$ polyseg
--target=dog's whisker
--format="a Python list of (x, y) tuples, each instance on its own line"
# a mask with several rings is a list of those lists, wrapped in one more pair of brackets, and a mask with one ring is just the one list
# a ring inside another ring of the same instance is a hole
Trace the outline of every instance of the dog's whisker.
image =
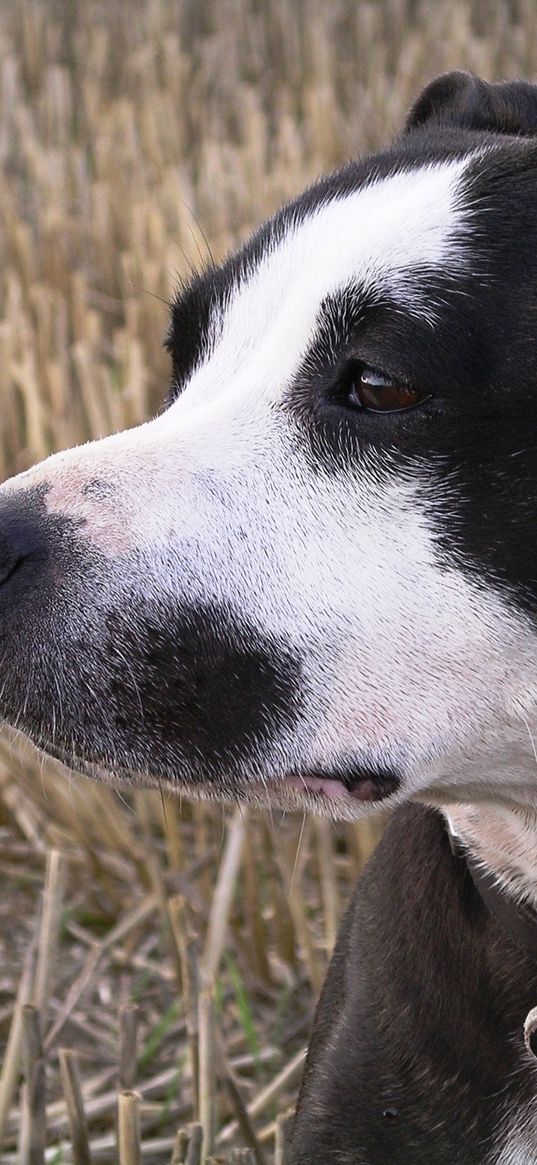
[[(180, 199), (183, 206), (187, 209), (198, 229), (207, 249), (208, 256), (213, 267), (215, 266), (215, 261), (207, 236), (202, 226), (200, 221), (194, 212), (192, 208), (184, 199)], [(202, 254), (197, 241), (195, 238), (191, 227), (190, 229), (199, 252), (202, 263), (204, 262), (204, 258)]]
[(533, 735), (530, 728), (529, 724), (524, 714), (521, 711), (520, 714), (521, 718), (525, 725), (531, 744), (533, 755), (536, 764), (537, 766), (537, 751)]
[(296, 871), (305, 830), (306, 822), (306, 812), (303, 812), (302, 821), (297, 846), (290, 881), (290, 887), (293, 888)]
[(166, 809), (163, 791), (162, 784), (159, 779), (158, 785), (159, 791), (162, 810), (163, 820), (164, 825), (167, 826), (167, 818)]

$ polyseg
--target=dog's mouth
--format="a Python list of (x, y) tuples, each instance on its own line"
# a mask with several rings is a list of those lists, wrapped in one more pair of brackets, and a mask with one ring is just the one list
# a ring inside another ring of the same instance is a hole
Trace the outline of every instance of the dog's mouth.
[(323, 801), (333, 802), (350, 801), (366, 803), (376, 801), (381, 801), (395, 794), (401, 786), (401, 778), (392, 770), (366, 771), (360, 769), (339, 773), (321, 773), (315, 772), (290, 775), (286, 780), (291, 787), (299, 792), (311, 794)]
[(244, 801), (260, 806), (272, 804), (284, 809), (308, 808), (335, 817), (356, 813), (360, 804), (378, 803), (394, 796), (401, 789), (402, 777), (392, 770), (352, 767), (345, 771), (316, 771), (294, 772), (261, 781), (257, 778), (239, 780), (228, 777), (201, 782), (188, 773), (181, 772), (180, 765), (174, 779), (127, 766), (111, 759), (83, 756), (56, 743), (40, 739), (39, 746), (69, 768), (91, 778), (115, 785), (151, 787), (157, 785), (176, 792), (180, 791), (196, 799)]

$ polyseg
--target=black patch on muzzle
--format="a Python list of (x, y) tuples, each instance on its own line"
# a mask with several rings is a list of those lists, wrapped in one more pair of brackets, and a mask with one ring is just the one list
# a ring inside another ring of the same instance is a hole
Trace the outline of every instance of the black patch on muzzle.
[(152, 614), (136, 599), (106, 618), (107, 639), (104, 645), (110, 704), (113, 714), (112, 728), (122, 749), (126, 749), (136, 766), (157, 769), (165, 775), (181, 777), (177, 762), (190, 780), (206, 781), (208, 776), (232, 775), (244, 769), (244, 762), (254, 757), (296, 721), (299, 699), (300, 664), (286, 645), (263, 634), (225, 606), (206, 604), (155, 609)]

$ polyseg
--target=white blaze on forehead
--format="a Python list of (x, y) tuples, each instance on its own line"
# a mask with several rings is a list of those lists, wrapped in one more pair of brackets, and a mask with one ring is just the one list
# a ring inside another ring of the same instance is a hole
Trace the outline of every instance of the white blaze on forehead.
[[(461, 240), (470, 212), (460, 194), (460, 179), (473, 156), (403, 172), (371, 183), (347, 195), (321, 203), (304, 220), (290, 224), (278, 242), (267, 241), (267, 252), (255, 268), (234, 287), (221, 315), (214, 322), (212, 350), (207, 353), (207, 362), (195, 373), (196, 394), (212, 394), (244, 372), (267, 385), (267, 374), (277, 371), (279, 384), (286, 382), (300, 364), (311, 342), (322, 300), (353, 283), (368, 293), (394, 295), (410, 313), (432, 321), (436, 313), (417, 277), (420, 268), (436, 268), (443, 273), (455, 273), (466, 261)], [(254, 355), (257, 374), (250, 367)]]

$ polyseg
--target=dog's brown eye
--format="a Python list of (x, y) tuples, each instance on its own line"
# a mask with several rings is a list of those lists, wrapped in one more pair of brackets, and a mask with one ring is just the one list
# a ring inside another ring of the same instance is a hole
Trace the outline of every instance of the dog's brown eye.
[(363, 367), (357, 373), (353, 380), (348, 396), (349, 403), (359, 408), (377, 412), (395, 412), (412, 408), (430, 398), (430, 394), (388, 376), (372, 368)]

